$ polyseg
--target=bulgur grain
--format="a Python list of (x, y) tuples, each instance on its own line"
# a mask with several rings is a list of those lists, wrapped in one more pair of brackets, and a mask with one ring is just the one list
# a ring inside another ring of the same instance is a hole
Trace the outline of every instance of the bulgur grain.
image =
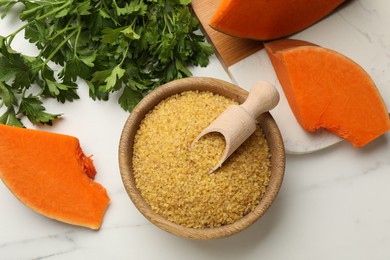
[(241, 218), (255, 208), (264, 194), (270, 178), (270, 154), (267, 142), (261, 128), (258, 126), (254, 134), (243, 143), (215, 173), (209, 174), (204, 165), (209, 165), (215, 156), (206, 157), (202, 155), (202, 159), (196, 160), (191, 153), (191, 144), (198, 134), (205, 128), (230, 105), (237, 103), (225, 97), (208, 92), (186, 91), (163, 100), (150, 111), (142, 121), (135, 137), (133, 156), (133, 169), (136, 185), (143, 197), (154, 211), (172, 222), (188, 227), (197, 228), (216, 227), (234, 222)]
[(189, 156), (192, 162), (195, 169), (199, 172), (209, 172), (212, 168), (218, 164), (225, 150), (226, 144), (225, 139), (223, 135), (217, 132), (212, 132), (203, 136), (197, 141), (192, 144)]

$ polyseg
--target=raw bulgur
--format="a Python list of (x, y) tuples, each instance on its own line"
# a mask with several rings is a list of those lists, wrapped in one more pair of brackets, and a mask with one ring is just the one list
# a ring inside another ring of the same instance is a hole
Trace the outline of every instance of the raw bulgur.
[(208, 172), (216, 166), (219, 162), (225, 150), (226, 144), (224, 136), (221, 134), (216, 132), (212, 132), (207, 134), (202, 137), (197, 141), (192, 144), (190, 152), (190, 159), (193, 163), (193, 167), (199, 172)]
[[(255, 132), (214, 174), (208, 174), (207, 168), (211, 161), (215, 159), (212, 152), (208, 153), (210, 158), (198, 153), (202, 159), (196, 160), (197, 156), (191, 148), (191, 144), (198, 134), (205, 128), (230, 105), (237, 103), (225, 97), (208, 92), (186, 91), (163, 100), (148, 113), (142, 121), (135, 137), (133, 156), (133, 171), (137, 187), (143, 197), (154, 211), (172, 222), (188, 227), (199, 228), (216, 227), (234, 222), (241, 218), (255, 208), (264, 194), (270, 178), (270, 154), (267, 142), (261, 128), (257, 127)], [(225, 142), (219, 142), (213, 149), (224, 149)]]

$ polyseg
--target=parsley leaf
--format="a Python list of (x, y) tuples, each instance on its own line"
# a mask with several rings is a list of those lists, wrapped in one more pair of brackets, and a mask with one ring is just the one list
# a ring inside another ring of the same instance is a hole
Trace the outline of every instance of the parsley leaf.
[(12, 126), (23, 127), (23, 125), (19, 118), (17, 118), (13, 107), (9, 107), (5, 113), (1, 116), (0, 117), (0, 123), (2, 124), (6, 124)]
[(41, 123), (45, 124), (52, 125), (52, 120), (53, 120), (61, 116), (60, 114), (50, 114), (46, 112), (45, 113), (45, 108), (41, 105), (43, 104), (41, 100), (37, 97), (31, 94), (27, 97), (23, 97), (20, 104), (18, 114), (22, 114), (26, 116), (31, 122), (36, 123)]

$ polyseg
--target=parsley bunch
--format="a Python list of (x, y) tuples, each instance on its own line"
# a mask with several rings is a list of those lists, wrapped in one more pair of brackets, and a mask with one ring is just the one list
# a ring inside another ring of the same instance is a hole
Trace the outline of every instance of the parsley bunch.
[[(72, 101), (78, 98), (76, 80), (83, 79), (89, 87), (89, 94), (92, 99), (107, 100), (112, 92), (121, 91), (118, 102), (124, 110), (131, 111), (146, 93), (169, 81), (190, 76), (190, 72), (186, 67), (190, 65), (207, 66), (212, 49), (202, 35), (197, 34), (200, 22), (192, 15), (189, 5), (191, 0), (23, 0), (0, 0), (0, 11), (3, 19), (15, 5), (23, 5), (19, 17), (25, 24), (9, 36), (0, 36), (0, 108), (5, 105), (6, 111), (0, 117), (0, 123), (18, 126), (23, 126), (20, 118), (25, 116), (33, 123), (49, 124), (62, 115), (47, 113), (42, 101), (45, 98), (55, 98), (58, 102)], [(24, 30), (24, 37), (38, 48), (39, 52), (38, 56), (28, 56), (14, 50), (11, 46), (15, 36)]]

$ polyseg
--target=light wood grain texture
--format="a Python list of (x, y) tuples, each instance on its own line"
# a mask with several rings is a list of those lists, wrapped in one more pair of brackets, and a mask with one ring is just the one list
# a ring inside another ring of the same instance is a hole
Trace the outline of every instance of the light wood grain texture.
[(279, 101), (279, 93), (273, 85), (267, 82), (259, 81), (253, 85), (245, 102), (240, 105), (231, 105), (205, 129), (196, 137), (193, 144), (208, 133), (217, 132), (224, 136), (226, 146), (221, 158), (217, 164), (211, 169), (209, 173), (212, 173), (220, 167), (229, 157), (239, 147), (256, 131), (256, 120), (261, 114), (274, 108)]
[(284, 174), (285, 166), (285, 153), (282, 138), (278, 127), (269, 112), (261, 114), (257, 119), (264, 132), (270, 148), (271, 156), (271, 173), (270, 182), (265, 194), (257, 207), (251, 212), (235, 223), (216, 228), (198, 229), (185, 227), (171, 222), (154, 212), (140, 194), (135, 184), (132, 167), (132, 162), (134, 138), (141, 122), (147, 113), (156, 105), (164, 99), (175, 94), (190, 90), (208, 91), (228, 97), (242, 104), (247, 98), (248, 92), (230, 83), (217, 79), (192, 77), (173, 81), (162, 86), (152, 92), (143, 99), (136, 107), (130, 115), (124, 126), (121, 136), (119, 148), (119, 163), (122, 180), (129, 196), (137, 208), (147, 219), (160, 228), (175, 235), (186, 238), (202, 240), (207, 240), (216, 239), (229, 236), (239, 232), (248, 227), (260, 218), (272, 204), (281, 186)]
[(232, 65), (244, 59), (250, 55), (263, 48), (262, 42), (248, 39), (243, 39), (235, 37), (230, 36), (217, 31), (210, 27), (209, 24), (210, 19), (217, 8), (220, 0), (192, 0), (191, 4), (194, 12), (197, 17), (201, 23), (202, 29), (209, 41), (214, 47), (216, 54), (224, 67), (226, 69)]

